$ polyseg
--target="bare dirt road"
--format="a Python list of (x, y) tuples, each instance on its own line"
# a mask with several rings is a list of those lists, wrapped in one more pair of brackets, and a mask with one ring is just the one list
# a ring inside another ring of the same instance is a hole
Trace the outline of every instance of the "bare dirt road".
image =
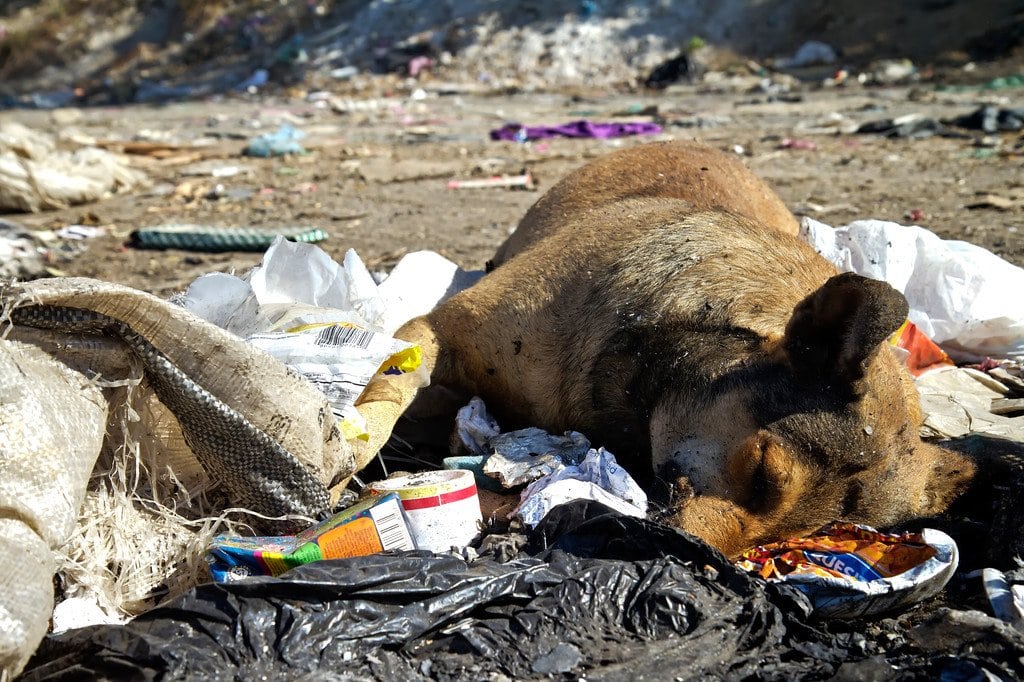
[[(964, 137), (894, 138), (845, 132), (865, 122), (915, 113), (943, 120), (969, 113), (982, 103), (1019, 107), (1022, 89), (997, 91), (851, 87), (804, 92), (797, 101), (778, 101), (767, 95), (731, 91), (715, 92), (706, 86), (676, 86), (655, 95), (604, 94), (483, 96), (424, 92), (421, 99), (399, 96), (335, 103), (335, 108), (299, 99), (228, 100), (59, 111), (11, 111), (2, 115), (53, 133), (84, 135), (106, 143), (139, 139), (179, 146), (161, 160), (135, 154), (130, 159), (153, 179), (150, 187), (93, 204), (37, 214), (6, 216), (34, 229), (58, 228), (79, 222), (107, 227), (105, 235), (85, 242), (82, 256), (50, 263), (61, 272), (122, 282), (163, 296), (181, 289), (198, 274), (220, 270), (243, 270), (258, 262), (259, 254), (144, 250), (128, 246), (133, 229), (171, 223), (268, 227), (307, 225), (322, 228), (331, 236), (321, 245), (336, 258), (354, 247), (371, 268), (386, 269), (404, 253), (425, 248), (438, 251), (467, 268), (479, 270), (541, 191), (584, 161), (616, 147), (666, 138), (697, 139), (738, 154), (775, 187), (794, 212), (836, 225), (865, 217), (926, 226), (942, 236), (975, 242), (1016, 263), (1024, 265), (1024, 178), (1020, 132), (986, 136), (979, 131), (954, 129)], [(603, 140), (561, 139), (524, 143), (491, 141), (487, 132), (511, 120), (536, 126), (585, 118), (596, 121), (652, 120), (653, 110), (665, 129), (662, 135)], [(263, 159), (242, 156), (246, 140), (283, 124), (305, 131), (306, 154)], [(525, 171), (536, 177), (539, 189), (447, 189), (448, 181)], [(237, 175), (214, 177), (209, 172), (226, 173), (235, 166)]]

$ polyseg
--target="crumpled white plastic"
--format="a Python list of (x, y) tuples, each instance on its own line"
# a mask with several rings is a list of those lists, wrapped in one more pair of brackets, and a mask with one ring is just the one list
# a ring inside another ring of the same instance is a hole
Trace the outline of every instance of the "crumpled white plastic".
[(844, 227), (835, 228), (805, 217), (799, 234), (822, 255), (842, 270), (885, 281), (906, 295), (910, 308), (909, 318), (922, 331), (956, 359), (969, 360), (985, 357), (1024, 358), (1024, 270), (975, 245), (963, 241), (943, 240), (925, 228), (877, 220), (856, 221)]
[(185, 307), (211, 322), (243, 337), (266, 328), (266, 323), (258, 318), (258, 307), (263, 306), (299, 303), (312, 307), (347, 311), (358, 316), (356, 322), (368, 329), (390, 335), (408, 320), (428, 312), (453, 294), (474, 284), (484, 273), (465, 271), (435, 252), (425, 251), (411, 253), (402, 258), (385, 280), (378, 286), (354, 249), (349, 249), (340, 265), (316, 245), (293, 242), (278, 237), (265, 254), (262, 263), (241, 278), (221, 272), (204, 275), (193, 282), (179, 302)]
[(486, 456), (490, 454), (489, 441), (500, 434), (500, 428), (497, 422), (488, 411), (482, 399), (474, 396), (467, 405), (457, 411), (455, 429), (461, 443), (471, 455)]
[(567, 466), (532, 483), (523, 491), (520, 505), (512, 514), (531, 527), (537, 526), (550, 510), (559, 505), (579, 499), (592, 499), (626, 515), (644, 518), (647, 512), (647, 496), (626, 470), (619, 466), (613, 454), (602, 448), (590, 450), (579, 465)]
[(265, 253), (262, 263), (242, 277), (221, 273), (208, 274), (195, 280), (178, 302), (197, 315), (243, 338), (293, 368), (325, 393), (347, 437), (366, 437), (365, 425), (354, 404), (377, 371), (411, 372), (419, 366), (419, 351), (409, 343), (391, 338), (396, 328), (409, 319), (427, 312), (447, 296), (475, 281), (473, 276), (434, 252), (420, 252), (404, 257), (384, 284), (379, 287), (355, 251), (349, 248), (341, 265), (316, 245), (286, 241), (279, 237)]

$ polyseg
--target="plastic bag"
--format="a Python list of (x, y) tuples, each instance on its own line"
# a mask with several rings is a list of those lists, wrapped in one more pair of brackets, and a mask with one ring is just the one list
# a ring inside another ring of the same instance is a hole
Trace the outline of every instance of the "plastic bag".
[(906, 295), (910, 308), (909, 318), (926, 335), (956, 358), (973, 359), (986, 356), (1024, 358), (1024, 298), (1017, 293), (1024, 290), (1024, 271), (982, 248), (966, 242), (942, 239), (924, 228), (876, 220), (861, 220), (836, 229), (804, 217), (800, 233), (816, 250), (842, 270), (885, 281)]
[(125, 625), (103, 626), (52, 637), (36, 659), (27, 679), (111, 676), (170, 679), (287, 679), (320, 673), (340, 679), (421, 680), (489, 679), (498, 674), (522, 680), (569, 673), (605, 679), (739, 679), (773, 671), (780, 680), (814, 674), (827, 678), (845, 652), (827, 636), (803, 625), (802, 601), (795, 601), (733, 567), (716, 551), (672, 529), (639, 519), (621, 517), (593, 503), (561, 506), (532, 538), (527, 552), (511, 552), (503, 536), (478, 560), (418, 551), (321, 562), (298, 567), (278, 578), (259, 577), (221, 585), (206, 585)]

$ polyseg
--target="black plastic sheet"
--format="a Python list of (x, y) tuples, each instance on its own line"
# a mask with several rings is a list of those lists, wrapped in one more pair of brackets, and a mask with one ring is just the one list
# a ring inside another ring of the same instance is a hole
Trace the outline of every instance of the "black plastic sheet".
[[(48, 638), (29, 666), (25, 679), (377, 679), (381, 680), (543, 678), (628, 680), (719, 679), (820, 679), (885, 670), (892, 677), (917, 677), (993, 667), (1015, 677), (1013, 670), (998, 667), (1022, 641), (1004, 630), (994, 640), (989, 622), (978, 624), (990, 644), (987, 655), (958, 659), (960, 651), (932, 652), (908, 635), (895, 667), (858, 632), (832, 632), (808, 622), (807, 602), (796, 592), (767, 584), (734, 568), (725, 558), (700, 541), (653, 522), (621, 516), (595, 504), (579, 503), (557, 508), (529, 539), (513, 535), (489, 537), (476, 559), (409, 551), (299, 566), (279, 578), (252, 578), (236, 583), (203, 586), (122, 626), (98, 626)], [(944, 631), (933, 622), (924, 632)]]

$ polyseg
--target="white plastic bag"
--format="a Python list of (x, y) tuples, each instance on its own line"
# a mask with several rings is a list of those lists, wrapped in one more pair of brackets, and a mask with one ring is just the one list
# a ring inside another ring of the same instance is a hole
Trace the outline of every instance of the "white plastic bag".
[(821, 254), (841, 269), (887, 282), (906, 296), (910, 307), (909, 319), (945, 350), (958, 359), (975, 359), (986, 356), (1024, 359), (1024, 270), (975, 245), (960, 241), (944, 240), (924, 228), (877, 220), (861, 220), (837, 229), (808, 218), (803, 218), (800, 235)]

